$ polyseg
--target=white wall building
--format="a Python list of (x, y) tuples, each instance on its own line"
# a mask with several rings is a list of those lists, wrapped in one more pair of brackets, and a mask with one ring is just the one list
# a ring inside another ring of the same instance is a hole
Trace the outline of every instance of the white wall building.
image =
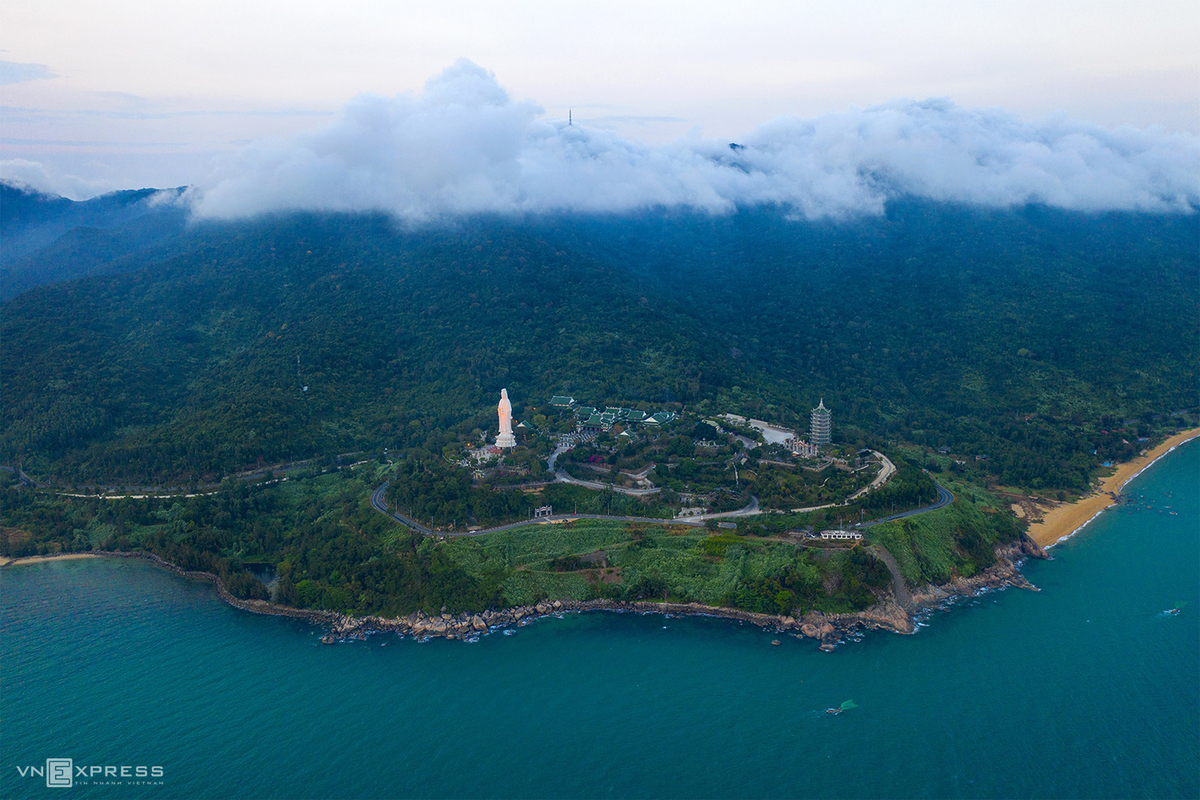
[(858, 541), (862, 539), (862, 534), (854, 531), (838, 530), (825, 530), (820, 533), (821, 540), (845, 540)]

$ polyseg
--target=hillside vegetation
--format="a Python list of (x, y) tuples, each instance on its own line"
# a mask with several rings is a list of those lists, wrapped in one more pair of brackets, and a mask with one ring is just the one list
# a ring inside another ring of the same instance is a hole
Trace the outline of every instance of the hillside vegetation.
[(383, 447), (438, 453), (463, 430), (493, 426), (494, 397), (506, 385), (518, 408), (565, 391), (600, 402), (675, 404), (699, 411), (737, 411), (803, 427), (803, 415), (823, 395), (847, 441), (895, 439), (987, 458), (989, 470), (1009, 486), (1081, 489), (1098, 462), (1130, 455), (1138, 437), (1194, 416), (1200, 326), (1194, 288), (1200, 280), (1194, 220), (1188, 217), (981, 211), (898, 203), (889, 216), (841, 226), (795, 222), (761, 211), (724, 218), (652, 216), (645, 219), (561, 220), (556, 225), (479, 220), (448, 229), (403, 233), (385, 218), (304, 216), (192, 229), (185, 251), (130, 271), (31, 289), (3, 306), (5, 404), (0, 411), (0, 458), (45, 478), (136, 483), (211, 478), (257, 463)]
[[(1194, 216), (1090, 215), (1032, 207), (1004, 213), (908, 201), (892, 203), (886, 216), (843, 223), (808, 223), (762, 209), (723, 217), (650, 213), (637, 217), (477, 219), (410, 231), (381, 216), (301, 215), (192, 226), (137, 206), (148, 198), (130, 195), (95, 208), (95, 227), (70, 221), (88, 210), (27, 198), (2, 223), (19, 237), (22, 280), (0, 310), (0, 460), (51, 486), (209, 487), (215, 493), (189, 498), (107, 501), (63, 498), (18, 487), (5, 472), (0, 544), (11, 555), (109, 548), (146, 549), (185, 567), (213, 570), (240, 596), (266, 596), (257, 574), (272, 570), (280, 603), (367, 613), (474, 609), (551, 597), (693, 600), (763, 611), (854, 610), (870, 604), (889, 576), (865, 551), (807, 548), (791, 532), (925, 505), (937, 494), (931, 473), (960, 497), (947, 509), (871, 529), (913, 584), (974, 574), (992, 564), (994, 546), (1019, 536), (1018, 523), (986, 490), (995, 484), (1042, 493), (1082, 492), (1101, 463), (1129, 458), (1147, 438), (1197, 421), (1196, 380), (1200, 363), (1200, 253)], [(734, 412), (805, 430), (807, 412), (821, 397), (834, 412), (834, 436), (851, 456), (866, 446), (891, 452), (901, 471), (889, 484), (847, 508), (741, 519), (735, 532), (600, 522), (530, 529), (440, 544), (401, 528), (371, 508), (367, 497), (386, 477), (390, 503), (438, 526), (484, 525), (524, 517), (534, 504), (664, 518), (680, 493), (725, 493), (708, 504), (739, 508), (754, 493), (773, 511), (834, 500), (866, 482), (870, 474), (808, 472), (757, 458), (728, 491), (729, 468), (741, 454), (732, 437), (705, 445), (705, 459), (693, 459), (706, 417)], [(688, 430), (615, 449), (581, 449), (561, 463), (579, 471), (596, 458), (615, 469), (656, 462), (649, 475), (671, 493), (639, 499), (571, 486), (517, 486), (547, 476), (548, 431), (574, 424), (545, 411), (556, 393), (593, 404), (665, 409), (682, 414)], [(519, 473), (481, 484), (455, 458), (496, 423), (495, 402), (507, 386), (517, 419), (542, 419), (543, 436), (522, 455)], [(227, 475), (303, 461), (286, 482), (250, 486)], [(364, 466), (329, 473), (349, 453)]]
[(754, 533), (712, 532), (697, 527), (581, 520), (568, 524), (532, 526), (440, 543), (395, 524), (369, 506), (367, 495), (390, 472), (374, 464), (322, 474), (315, 468), (277, 484), (227, 484), (210, 496), (183, 498), (109, 500), (53, 497), (15, 489), (6, 473), (0, 473), (0, 499), (5, 503), (7, 528), (0, 529), (0, 555), (13, 556), (92, 550), (145, 550), (187, 569), (216, 573), (236, 596), (264, 599), (271, 595), (262, 579), (272, 579), (275, 601), (302, 608), (330, 609), (357, 614), (403, 615), (415, 611), (475, 611), (552, 599), (656, 600), (734, 606), (767, 613), (791, 613), (799, 610), (854, 611), (868, 607), (889, 579), (886, 568), (863, 551), (813, 549)]

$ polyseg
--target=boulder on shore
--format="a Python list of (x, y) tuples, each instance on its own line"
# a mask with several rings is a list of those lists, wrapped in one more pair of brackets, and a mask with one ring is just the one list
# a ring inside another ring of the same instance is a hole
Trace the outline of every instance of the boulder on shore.
[(803, 635), (810, 638), (823, 639), (835, 633), (835, 629), (823, 612), (813, 611), (804, 615), (800, 621), (800, 630)]

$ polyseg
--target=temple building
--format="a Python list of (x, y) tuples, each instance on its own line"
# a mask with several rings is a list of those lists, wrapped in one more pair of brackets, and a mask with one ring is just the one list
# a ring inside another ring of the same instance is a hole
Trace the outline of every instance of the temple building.
[(784, 443), (791, 449), (792, 454), (801, 458), (817, 458), (819, 449), (818, 446), (803, 440), (798, 437), (795, 437)]
[(822, 398), (817, 408), (811, 410), (810, 439), (811, 444), (818, 448), (828, 446), (831, 441), (831, 412), (824, 406)]

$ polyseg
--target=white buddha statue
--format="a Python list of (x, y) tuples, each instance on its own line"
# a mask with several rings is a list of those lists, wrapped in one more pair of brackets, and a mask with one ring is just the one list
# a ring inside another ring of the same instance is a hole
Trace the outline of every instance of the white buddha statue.
[(499, 433), (496, 439), (496, 446), (500, 448), (512, 448), (516, 446), (516, 441), (512, 429), (512, 408), (505, 388), (501, 390), (501, 399), (498, 406), (499, 426)]

